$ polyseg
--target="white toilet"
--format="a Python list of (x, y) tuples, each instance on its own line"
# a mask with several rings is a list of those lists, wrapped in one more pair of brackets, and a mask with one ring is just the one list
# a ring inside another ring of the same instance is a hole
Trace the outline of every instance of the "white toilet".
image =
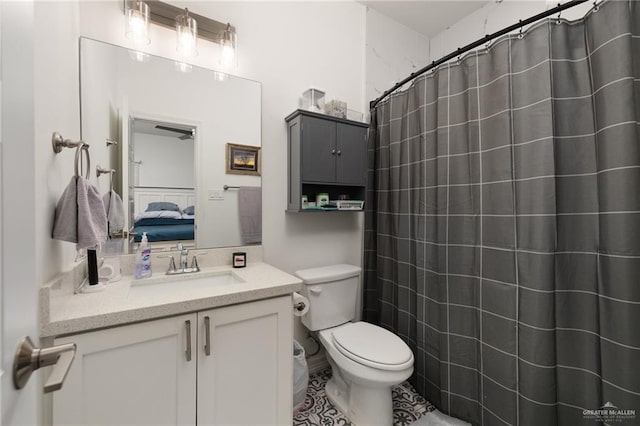
[(363, 322), (351, 322), (355, 317), (355, 311), (361, 268), (352, 265), (340, 264), (330, 266), (296, 271), (296, 275), (305, 282), (303, 293), (310, 301), (310, 309), (302, 318), (302, 322), (309, 330), (318, 331), (319, 338), (327, 353), (329, 362), (332, 368), (332, 377), (326, 385), (326, 393), (330, 401), (345, 414), (355, 426), (393, 425), (392, 395), (391, 387), (409, 378), (413, 372), (414, 357), (409, 347), (398, 336), (378, 326)]

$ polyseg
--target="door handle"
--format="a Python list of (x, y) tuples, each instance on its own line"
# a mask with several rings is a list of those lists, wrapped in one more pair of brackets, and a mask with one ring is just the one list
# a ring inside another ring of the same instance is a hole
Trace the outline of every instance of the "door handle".
[(191, 336), (191, 323), (190, 319), (185, 321), (186, 335), (186, 350), (185, 352), (187, 361), (190, 362), (192, 358)]
[(18, 346), (14, 360), (13, 367), (13, 379), (15, 388), (20, 389), (25, 386), (32, 373), (42, 367), (54, 365), (53, 371), (47, 380), (44, 386), (44, 392), (47, 393), (61, 389), (76, 353), (76, 347), (75, 343), (71, 343), (45, 348), (36, 348), (33, 344), (30, 338), (26, 335), (22, 340)]
[(210, 331), (210, 319), (209, 315), (204, 317), (205, 331), (205, 342), (204, 349), (206, 356), (210, 356), (211, 352)]

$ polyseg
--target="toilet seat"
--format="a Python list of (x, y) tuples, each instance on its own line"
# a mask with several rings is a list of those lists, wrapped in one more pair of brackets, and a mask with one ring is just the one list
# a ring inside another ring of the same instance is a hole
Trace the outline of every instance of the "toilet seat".
[(360, 364), (381, 370), (398, 371), (411, 367), (414, 361), (413, 353), (403, 340), (384, 328), (365, 322), (348, 323), (339, 327), (332, 332), (332, 339), (336, 349), (346, 357)]

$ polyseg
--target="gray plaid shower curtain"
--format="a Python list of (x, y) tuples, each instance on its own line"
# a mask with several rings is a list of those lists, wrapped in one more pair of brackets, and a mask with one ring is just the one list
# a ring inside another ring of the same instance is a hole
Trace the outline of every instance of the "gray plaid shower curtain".
[[(512, 35), (496, 40), (490, 48), (477, 51), (415, 80), (410, 88), (394, 95), (372, 111), (369, 157), (370, 168), (365, 229), (364, 319), (381, 325), (400, 335), (411, 346), (416, 358), (413, 382), (419, 392), (444, 412), (478, 425), (553, 425), (640, 424), (640, 5), (636, 0), (607, 1), (575, 23), (550, 19), (529, 28), (523, 36)], [(599, 409), (618, 414), (620, 423)]]

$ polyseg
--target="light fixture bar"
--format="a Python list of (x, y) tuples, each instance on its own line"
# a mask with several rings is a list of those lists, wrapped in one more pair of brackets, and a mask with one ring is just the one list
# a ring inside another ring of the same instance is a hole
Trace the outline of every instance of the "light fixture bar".
[[(184, 8), (180, 8), (157, 0), (146, 0), (145, 3), (147, 3), (150, 9), (150, 21), (154, 23), (170, 29), (175, 29), (176, 16), (184, 14)], [(193, 13), (189, 10), (189, 16), (193, 17), (197, 22), (198, 28), (198, 37), (207, 40), (217, 43), (221, 41), (225, 30), (227, 29), (227, 24)], [(235, 27), (231, 26), (231, 28), (235, 33)], [(125, 1), (125, 11), (126, 9), (126, 0)]]

